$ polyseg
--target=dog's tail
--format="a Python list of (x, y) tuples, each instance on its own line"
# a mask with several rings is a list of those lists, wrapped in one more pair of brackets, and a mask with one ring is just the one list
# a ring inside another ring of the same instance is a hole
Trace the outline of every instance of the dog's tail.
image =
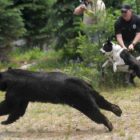
[(129, 51), (125, 49), (125, 50), (122, 51), (120, 55), (120, 57), (124, 60), (125, 64), (129, 66), (130, 69), (134, 71), (136, 75), (140, 78), (140, 61), (139, 61), (131, 54), (129, 53), (131, 52), (127, 52)]

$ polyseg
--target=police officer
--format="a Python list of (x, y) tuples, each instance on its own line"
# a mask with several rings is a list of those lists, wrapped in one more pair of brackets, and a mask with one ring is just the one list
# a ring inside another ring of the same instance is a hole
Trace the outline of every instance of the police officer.
[[(130, 5), (126, 4), (121, 6), (121, 15), (117, 20), (115, 23), (115, 33), (118, 44), (123, 48), (125, 48), (132, 52), (135, 55), (138, 53), (140, 53), (140, 16), (137, 15), (133, 13), (132, 8)], [(134, 80), (135, 74), (126, 73), (125, 75), (125, 79), (124, 79), (126, 84), (128, 85), (135, 84), (133, 78)], [(132, 50), (136, 50), (137, 53), (136, 53)]]
[(140, 51), (140, 16), (137, 15), (133, 13), (132, 9), (130, 5), (129, 5), (126, 4), (121, 7), (121, 15), (115, 23), (115, 33), (117, 41), (121, 47), (126, 48), (129, 50), (134, 50), (134, 49), (138, 51), (139, 53)]

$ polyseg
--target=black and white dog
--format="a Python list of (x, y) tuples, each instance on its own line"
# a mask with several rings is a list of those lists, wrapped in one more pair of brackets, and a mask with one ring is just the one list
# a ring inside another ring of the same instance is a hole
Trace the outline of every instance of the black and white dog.
[(140, 79), (140, 61), (139, 63), (140, 57), (135, 58), (128, 50), (121, 47), (120, 45), (113, 43), (109, 40), (108, 41), (104, 43), (102, 48), (100, 50), (101, 52), (107, 56), (108, 56), (108, 60), (106, 61), (105, 62), (102, 66), (102, 68), (104, 68), (111, 62), (113, 66), (113, 71), (116, 72), (117, 72), (119, 67), (122, 67), (121, 71), (131, 72), (129, 73), (134, 72)]

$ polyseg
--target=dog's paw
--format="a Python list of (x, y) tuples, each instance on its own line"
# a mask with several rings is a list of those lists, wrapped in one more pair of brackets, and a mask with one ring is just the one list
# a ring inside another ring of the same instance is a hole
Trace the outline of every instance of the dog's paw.
[(122, 111), (119, 106), (113, 104), (112, 107), (112, 112), (116, 115), (120, 117), (122, 113)]
[(113, 71), (116, 72), (117, 72), (117, 66), (113, 66)]

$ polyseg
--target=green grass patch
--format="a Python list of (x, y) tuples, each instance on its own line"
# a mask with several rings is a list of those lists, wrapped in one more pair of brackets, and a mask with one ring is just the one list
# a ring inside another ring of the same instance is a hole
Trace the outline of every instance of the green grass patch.
[(35, 48), (27, 50), (26, 51), (21, 49), (22, 48), (17, 48), (10, 54), (11, 60), (11, 62), (17, 63), (28, 62), (29, 63), (30, 62), (39, 60), (45, 57), (46, 57), (46, 51), (42, 51), (38, 48)]

